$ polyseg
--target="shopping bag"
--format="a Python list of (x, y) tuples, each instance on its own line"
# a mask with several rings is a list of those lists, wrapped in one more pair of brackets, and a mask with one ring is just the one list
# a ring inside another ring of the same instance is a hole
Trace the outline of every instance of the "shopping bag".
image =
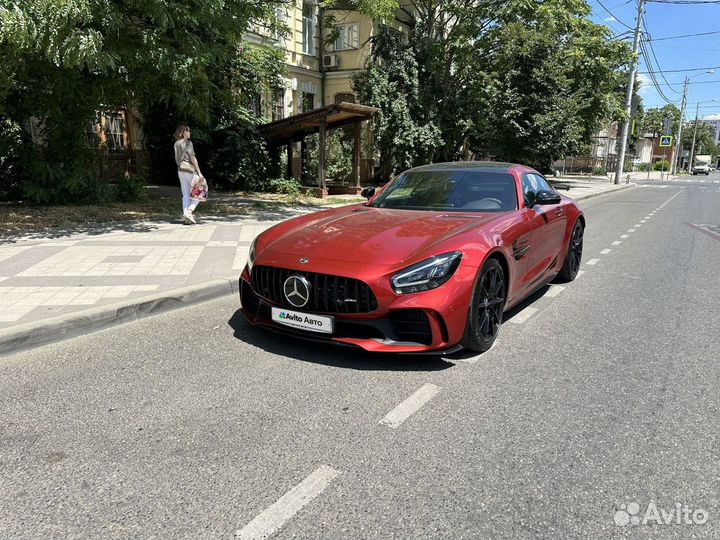
[(191, 199), (196, 201), (203, 202), (207, 201), (208, 197), (208, 186), (206, 181), (204, 177), (197, 177), (193, 182), (190, 195)]

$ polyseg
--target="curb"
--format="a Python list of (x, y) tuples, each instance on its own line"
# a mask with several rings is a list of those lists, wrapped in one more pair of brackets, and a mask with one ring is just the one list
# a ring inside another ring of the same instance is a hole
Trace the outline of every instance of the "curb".
[[(605, 195), (636, 187), (637, 187), (637, 184), (631, 183), (624, 185), (620, 186), (606, 190), (598, 192), (581, 195), (573, 198), (569, 193), (566, 195), (576, 201), (584, 200)], [(567, 190), (568, 192), (571, 190)]]
[(160, 292), (149, 296), (145, 296), (119, 303), (93, 308), (76, 313), (33, 322), (9, 328), (0, 332), (0, 357), (7, 356), (26, 350), (97, 331), (221, 297), (239, 294), (239, 282), (237, 276), (205, 282), (201, 284)]

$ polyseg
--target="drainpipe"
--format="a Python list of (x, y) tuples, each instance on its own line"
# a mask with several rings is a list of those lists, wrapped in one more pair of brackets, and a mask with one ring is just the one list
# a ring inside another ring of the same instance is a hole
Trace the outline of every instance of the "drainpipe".
[(321, 107), (325, 107), (325, 98), (326, 90), (325, 86), (326, 80), (326, 71), (323, 60), (324, 48), (324, 8), (319, 4), (318, 11), (318, 20), (319, 38), (318, 55), (319, 69), (321, 76)]

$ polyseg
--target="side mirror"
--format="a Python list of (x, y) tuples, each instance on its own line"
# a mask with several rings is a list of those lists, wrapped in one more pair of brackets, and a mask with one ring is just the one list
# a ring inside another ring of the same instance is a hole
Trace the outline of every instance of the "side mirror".
[(366, 187), (362, 189), (361, 194), (361, 195), (369, 200), (371, 198), (375, 195), (376, 189), (375, 187)]
[(539, 205), (546, 205), (559, 204), (561, 201), (561, 196), (555, 192), (547, 191), (539, 191), (536, 195), (535, 199), (533, 203)]

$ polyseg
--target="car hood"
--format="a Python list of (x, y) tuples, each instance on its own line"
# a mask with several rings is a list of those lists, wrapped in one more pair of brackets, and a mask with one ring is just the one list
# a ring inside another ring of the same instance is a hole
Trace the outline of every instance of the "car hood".
[[(321, 258), (373, 264), (396, 264), (419, 254), (436, 255), (432, 251), (433, 246), (460, 234), (485, 224), (499, 217), (498, 213), (482, 213), (464, 214), (354, 207), (339, 213), (332, 213), (290, 229), (272, 241), (266, 248), (274, 252), (313, 258)], [(455, 249), (446, 247), (445, 251)]]

